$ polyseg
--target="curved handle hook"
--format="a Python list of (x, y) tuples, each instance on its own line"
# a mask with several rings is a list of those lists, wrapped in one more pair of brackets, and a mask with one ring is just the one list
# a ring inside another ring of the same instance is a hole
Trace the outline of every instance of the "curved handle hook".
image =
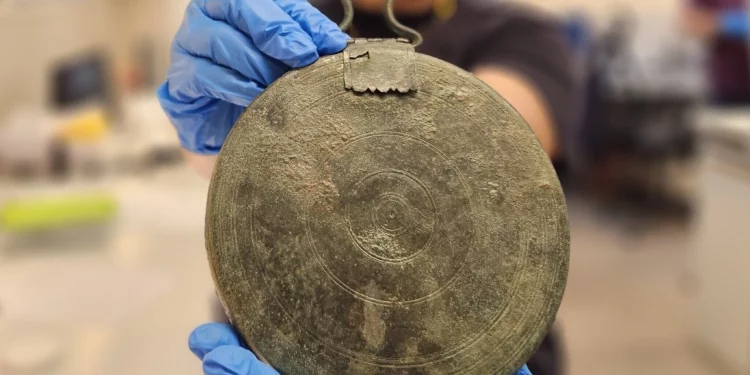
[(341, 0), (342, 5), (344, 9), (344, 18), (339, 25), (341, 30), (346, 32), (350, 28), (352, 24), (354, 14), (353, 5), (351, 0)]
[(423, 40), (422, 35), (417, 31), (402, 24), (396, 19), (393, 8), (395, 0), (387, 0), (384, 7), (385, 19), (390, 29), (398, 35), (409, 40), (413, 47), (419, 46)]
[[(413, 29), (405, 26), (396, 19), (393, 9), (395, 0), (386, 0), (384, 7), (384, 11), (385, 19), (390, 29), (398, 35), (409, 40), (413, 47), (417, 47), (422, 43), (423, 39), (420, 33)], [(352, 0), (340, 0), (344, 9), (344, 18), (339, 26), (343, 31), (347, 31), (351, 26), (353, 20), (354, 12)]]

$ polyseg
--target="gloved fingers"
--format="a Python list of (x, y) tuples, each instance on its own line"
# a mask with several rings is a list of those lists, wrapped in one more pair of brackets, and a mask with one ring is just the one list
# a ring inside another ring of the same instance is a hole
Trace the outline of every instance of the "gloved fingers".
[(240, 346), (240, 342), (232, 327), (226, 324), (214, 323), (210, 323), (199, 326), (191, 333), (188, 340), (188, 345), (190, 349), (199, 359), (203, 360), (208, 353), (222, 346)]
[(280, 375), (275, 370), (258, 360), (252, 352), (238, 346), (221, 346), (212, 351), (205, 356), (203, 364), (203, 370), (206, 375)]
[(271, 59), (256, 48), (248, 36), (226, 23), (212, 19), (195, 3), (191, 3), (188, 7), (184, 21), (175, 38), (175, 45), (190, 54), (209, 59), (222, 66), (232, 69), (249, 78), (258, 78), (263, 86), (267, 86), (286, 72), (289, 68), (280, 62)]
[(254, 44), (261, 52), (294, 68), (302, 67), (313, 63), (319, 58), (317, 47), (310, 36), (287, 14), (272, 0), (195, 0), (210, 18), (223, 21), (237, 28), (251, 38)]
[(310, 35), (317, 47), (320, 54), (333, 54), (342, 51), (347, 45), (347, 41), (350, 39), (340, 28), (306, 0), (275, 0), (278, 5), (297, 22), (308, 35)]
[(173, 62), (167, 79), (169, 86), (169, 93), (173, 100), (188, 103), (193, 102), (196, 98), (207, 97), (218, 99), (243, 107), (247, 106), (264, 90), (256, 83), (235, 71), (216, 64), (211, 60), (204, 58), (193, 56), (177, 47), (173, 52)]
[(216, 99), (204, 97), (188, 104), (173, 101), (168, 94), (160, 95), (164, 90), (160, 88), (159, 100), (168, 117), (177, 130), (180, 144), (182, 148), (195, 154), (206, 155), (214, 155), (218, 154), (234, 124), (246, 108)]

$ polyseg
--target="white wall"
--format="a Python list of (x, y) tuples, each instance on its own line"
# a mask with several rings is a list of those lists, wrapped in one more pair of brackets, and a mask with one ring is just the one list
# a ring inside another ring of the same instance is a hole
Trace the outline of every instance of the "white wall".
[(10, 11), (0, 9), (0, 117), (8, 111), (19, 106), (37, 108), (43, 107), (47, 100), (48, 75), (50, 68), (57, 61), (74, 57), (88, 49), (103, 49), (111, 53), (114, 71), (121, 71), (124, 66), (135, 43), (142, 38), (154, 39), (157, 51), (157, 74), (164, 75), (168, 62), (170, 41), (178, 27), (188, 0), (16, 0), (15, 4)]
[(16, 105), (41, 106), (46, 100), (47, 71), (56, 60), (67, 58), (87, 49), (107, 47), (112, 39), (112, 13), (106, 0), (69, 0), (67, 1), (42, 1), (17, 4), (12, 11), (0, 15), (0, 83), (0, 113)]
[(617, 10), (620, 6), (624, 5), (638, 12), (642, 12), (646, 13), (672, 11), (678, 8), (682, 0), (587, 0), (523, 0), (525, 2), (549, 9), (556, 10), (562, 10), (574, 7), (584, 9), (588, 12), (600, 17), (609, 15), (613, 10)]

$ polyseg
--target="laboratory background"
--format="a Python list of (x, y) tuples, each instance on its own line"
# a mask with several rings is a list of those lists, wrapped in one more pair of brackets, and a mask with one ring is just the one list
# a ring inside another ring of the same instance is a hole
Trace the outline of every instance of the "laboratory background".
[[(208, 182), (185, 166), (176, 134), (154, 94), (166, 76), (171, 42), (183, 16), (187, 0), (0, 0), (0, 375), (201, 375), (201, 364), (187, 348), (187, 337), (195, 327), (212, 319), (214, 291), (204, 246), (204, 219)], [(750, 375), (750, 103), (719, 104), (709, 92), (710, 44), (690, 34), (685, 19), (687, 0), (526, 0), (558, 17), (586, 91), (583, 115), (574, 137), (566, 140), (569, 151), (561, 178), (568, 205), (571, 235), (571, 260), (568, 284), (555, 328), (560, 334), (568, 375)], [(750, 64), (746, 63), (734, 80), (749, 79)]]

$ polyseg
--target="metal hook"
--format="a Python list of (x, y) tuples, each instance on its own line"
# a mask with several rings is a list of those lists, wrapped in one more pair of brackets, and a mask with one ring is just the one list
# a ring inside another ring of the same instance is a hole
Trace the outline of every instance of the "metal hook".
[(387, 0), (384, 8), (385, 16), (386, 21), (391, 30), (400, 36), (409, 40), (413, 47), (417, 47), (422, 43), (423, 39), (420, 33), (413, 29), (405, 26), (399, 22), (396, 18), (393, 10), (393, 6), (396, 0)]
[[(393, 9), (395, 0), (386, 0), (384, 7), (384, 14), (386, 22), (391, 30), (398, 35), (409, 40), (413, 47), (417, 47), (422, 43), (423, 39), (420, 33), (413, 29), (405, 26), (396, 19)], [(351, 26), (353, 20), (354, 12), (352, 0), (340, 0), (344, 9), (344, 19), (339, 26), (344, 31), (348, 30)]]
[(343, 21), (338, 25), (342, 31), (347, 31), (351, 27), (353, 19), (354, 14), (353, 5), (351, 0), (341, 0), (342, 5), (344, 9), (344, 17)]

